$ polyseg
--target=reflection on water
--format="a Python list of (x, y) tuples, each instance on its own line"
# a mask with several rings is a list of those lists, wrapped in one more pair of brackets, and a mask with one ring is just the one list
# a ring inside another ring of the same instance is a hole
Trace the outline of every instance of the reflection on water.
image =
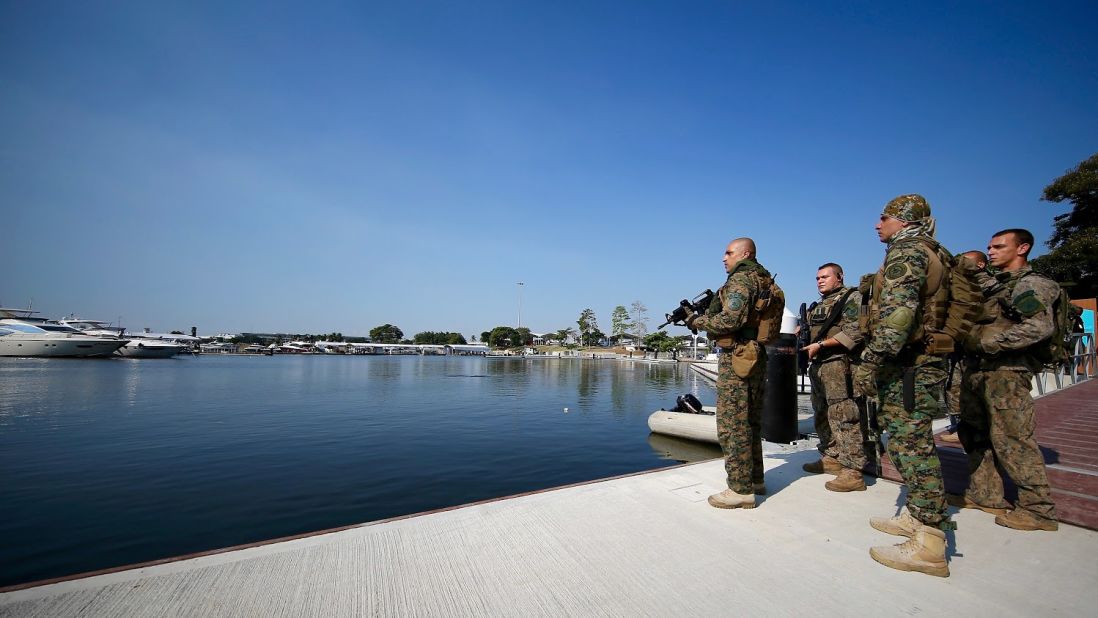
[(714, 444), (681, 439), (674, 437), (652, 433), (647, 438), (648, 444), (659, 457), (675, 461), (679, 463), (688, 463), (713, 459), (722, 457), (722, 452), (719, 446)]
[(0, 585), (4, 585), (268, 539), (665, 466), (699, 458), (697, 446), (687, 457), (648, 435), (647, 416), (655, 409), (672, 406), (679, 393), (693, 392), (706, 402), (714, 400), (712, 389), (675, 365), (604, 360), (394, 356), (228, 357), (208, 356), (158, 360), (0, 359), (0, 484), (6, 493), (0, 531)]

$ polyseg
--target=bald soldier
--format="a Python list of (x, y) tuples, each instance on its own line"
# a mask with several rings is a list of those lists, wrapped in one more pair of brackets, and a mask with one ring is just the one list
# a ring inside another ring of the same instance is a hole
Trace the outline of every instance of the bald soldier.
[(763, 387), (767, 363), (765, 349), (757, 340), (760, 320), (755, 307), (761, 293), (768, 288), (773, 279), (768, 271), (756, 261), (756, 245), (750, 238), (739, 238), (729, 243), (723, 257), (724, 268), (728, 274), (726, 281), (704, 315), (691, 315), (686, 322), (688, 327), (708, 331), (708, 336), (721, 350), (718, 362), (717, 397), (717, 433), (725, 460), (727, 489), (708, 498), (709, 504), (715, 507), (728, 509), (756, 507), (755, 494), (765, 494), (761, 436), (761, 419), (763, 404)]
[(872, 528), (909, 539), (895, 546), (878, 546), (870, 549), (871, 558), (894, 569), (948, 577), (945, 531), (956, 529), (946, 510), (941, 465), (932, 436), (932, 421), (938, 413), (946, 371), (946, 358), (930, 354), (924, 341), (929, 332), (941, 330), (946, 317), (933, 309), (949, 291), (943, 286), (944, 264), (951, 256), (934, 240), (935, 224), (928, 202), (922, 196), (909, 193), (888, 201), (875, 228), (881, 241), (887, 245), (884, 262), (870, 284), (867, 322), (868, 340), (852, 379), (856, 394), (878, 398), (880, 427), (888, 432), (887, 451), (907, 489), (903, 513), (891, 518), (876, 517), (869, 519)]

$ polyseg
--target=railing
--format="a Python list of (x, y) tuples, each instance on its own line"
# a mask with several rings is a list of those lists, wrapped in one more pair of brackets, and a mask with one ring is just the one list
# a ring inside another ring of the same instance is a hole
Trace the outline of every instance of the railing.
[(1095, 333), (1078, 333), (1072, 335), (1072, 354), (1068, 362), (1058, 368), (1046, 370), (1034, 376), (1032, 392), (1037, 396), (1041, 396), (1098, 376), (1098, 354), (1096, 354)]

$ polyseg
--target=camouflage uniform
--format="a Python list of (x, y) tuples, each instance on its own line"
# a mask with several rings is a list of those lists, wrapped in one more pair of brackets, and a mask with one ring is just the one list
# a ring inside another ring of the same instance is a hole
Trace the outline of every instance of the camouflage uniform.
[(1033, 347), (1051, 336), (1055, 328), (1052, 307), (1059, 293), (1057, 283), (1032, 272), (1028, 265), (1018, 270), (998, 273), (991, 286), (985, 287), (986, 300), (978, 328), (965, 346), (977, 355), (970, 359), (961, 394), (961, 423), (959, 432), (969, 458), (970, 479), (966, 495), (972, 502), (991, 507), (1008, 508), (1003, 496), (1003, 484), (996, 467), (997, 462), (1018, 487), (1017, 508), (1050, 521), (1057, 518), (1046, 474), (1044, 461), (1034, 436), (1035, 424), (1034, 406), (1030, 391), (1034, 373), (1041, 369), (1041, 363), (1029, 352)]
[[(728, 488), (739, 494), (754, 494), (754, 484), (761, 484), (764, 480), (761, 437), (761, 420), (763, 405), (763, 390), (766, 372), (766, 349), (756, 341), (757, 329), (746, 325), (752, 308), (758, 298), (764, 278), (771, 277), (767, 270), (752, 259), (745, 259), (737, 263), (704, 315), (697, 318), (692, 324), (694, 328), (708, 331), (710, 340), (722, 343), (722, 338), (731, 345), (723, 347), (718, 362), (717, 399), (717, 434), (724, 455)], [(756, 348), (757, 360), (746, 377), (740, 377), (733, 369), (733, 355), (744, 350), (745, 346)]]
[[(858, 315), (861, 298), (859, 291), (841, 287), (826, 294), (812, 308), (808, 315), (812, 342), (833, 338), (843, 345), (842, 349), (835, 347), (823, 348), (810, 365), (809, 372), (812, 388), (811, 398), (815, 414), (815, 428), (820, 440), (819, 450), (822, 454), (837, 460), (846, 468), (860, 471), (866, 466), (865, 437), (861, 422), (864, 405), (856, 402), (851, 391), (851, 364), (850, 351), (859, 346), (863, 339), (858, 322)], [(836, 306), (845, 297), (847, 298), (839, 318), (827, 333), (819, 332)]]
[[(883, 214), (919, 225), (901, 230), (889, 239), (884, 262), (873, 283), (873, 295), (877, 309), (869, 317), (869, 337), (854, 379), (861, 392), (878, 392), (880, 428), (888, 433), (887, 451), (907, 487), (906, 507), (912, 517), (925, 525), (943, 530), (956, 529), (946, 510), (941, 464), (932, 436), (932, 421), (939, 412), (943, 386), (948, 371), (944, 357), (925, 354), (923, 345), (916, 336), (922, 327), (927, 299), (924, 295), (930, 264), (926, 241), (933, 238), (933, 226), (929, 206), (921, 196), (907, 195), (894, 199), (886, 206)], [(904, 404), (903, 380), (905, 370), (914, 371), (914, 407), (909, 411)], [(868, 390), (863, 384), (871, 381)]]
[(951, 417), (956, 416), (955, 423), (959, 418), (961, 409), (960, 405), (963, 380), (965, 372), (966, 359), (962, 358), (955, 361), (950, 367), (947, 381), (948, 387), (945, 393), (945, 400), (947, 412)]

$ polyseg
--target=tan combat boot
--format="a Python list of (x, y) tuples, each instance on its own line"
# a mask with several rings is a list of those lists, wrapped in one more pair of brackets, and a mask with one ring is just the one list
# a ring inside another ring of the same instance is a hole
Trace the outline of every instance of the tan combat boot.
[(870, 518), (869, 522), (872, 527), (880, 531), (897, 536), (904, 536), (910, 538), (914, 536), (916, 532), (923, 524), (910, 515), (910, 512), (905, 509), (901, 514), (890, 518), (876, 517)]
[(949, 577), (949, 571), (945, 553), (946, 547), (946, 537), (944, 531), (921, 524), (912, 538), (902, 544), (891, 546), (878, 546), (870, 549), (870, 555), (876, 561), (888, 567), (904, 571), (913, 571), (940, 577)]
[(982, 505), (971, 500), (966, 495), (946, 494), (945, 497), (947, 504), (964, 509), (977, 509), (995, 515), (1005, 515), (1009, 509), (1001, 507), (995, 507)]
[(825, 488), (830, 491), (839, 492), (865, 491), (866, 487), (862, 473), (859, 471), (847, 468), (843, 468), (838, 474), (836, 478), (825, 483)]
[(755, 508), (755, 494), (739, 494), (729, 489), (727, 489), (719, 493), (709, 496), (708, 501), (710, 505), (719, 508), (727, 509), (744, 508), (746, 509)]
[(1058, 522), (1055, 520), (1046, 519), (1021, 509), (1014, 509), (1004, 514), (996, 516), (995, 521), (996, 524), (1018, 530), (1031, 531), (1043, 530), (1046, 531), (1054, 531), (1058, 530)]
[(834, 474), (838, 474), (843, 468), (839, 461), (827, 455), (822, 455), (820, 460), (803, 465), (802, 469), (807, 472), (818, 474), (823, 473)]
[(764, 482), (753, 483), (753, 490), (755, 495), (767, 495), (767, 490)]

